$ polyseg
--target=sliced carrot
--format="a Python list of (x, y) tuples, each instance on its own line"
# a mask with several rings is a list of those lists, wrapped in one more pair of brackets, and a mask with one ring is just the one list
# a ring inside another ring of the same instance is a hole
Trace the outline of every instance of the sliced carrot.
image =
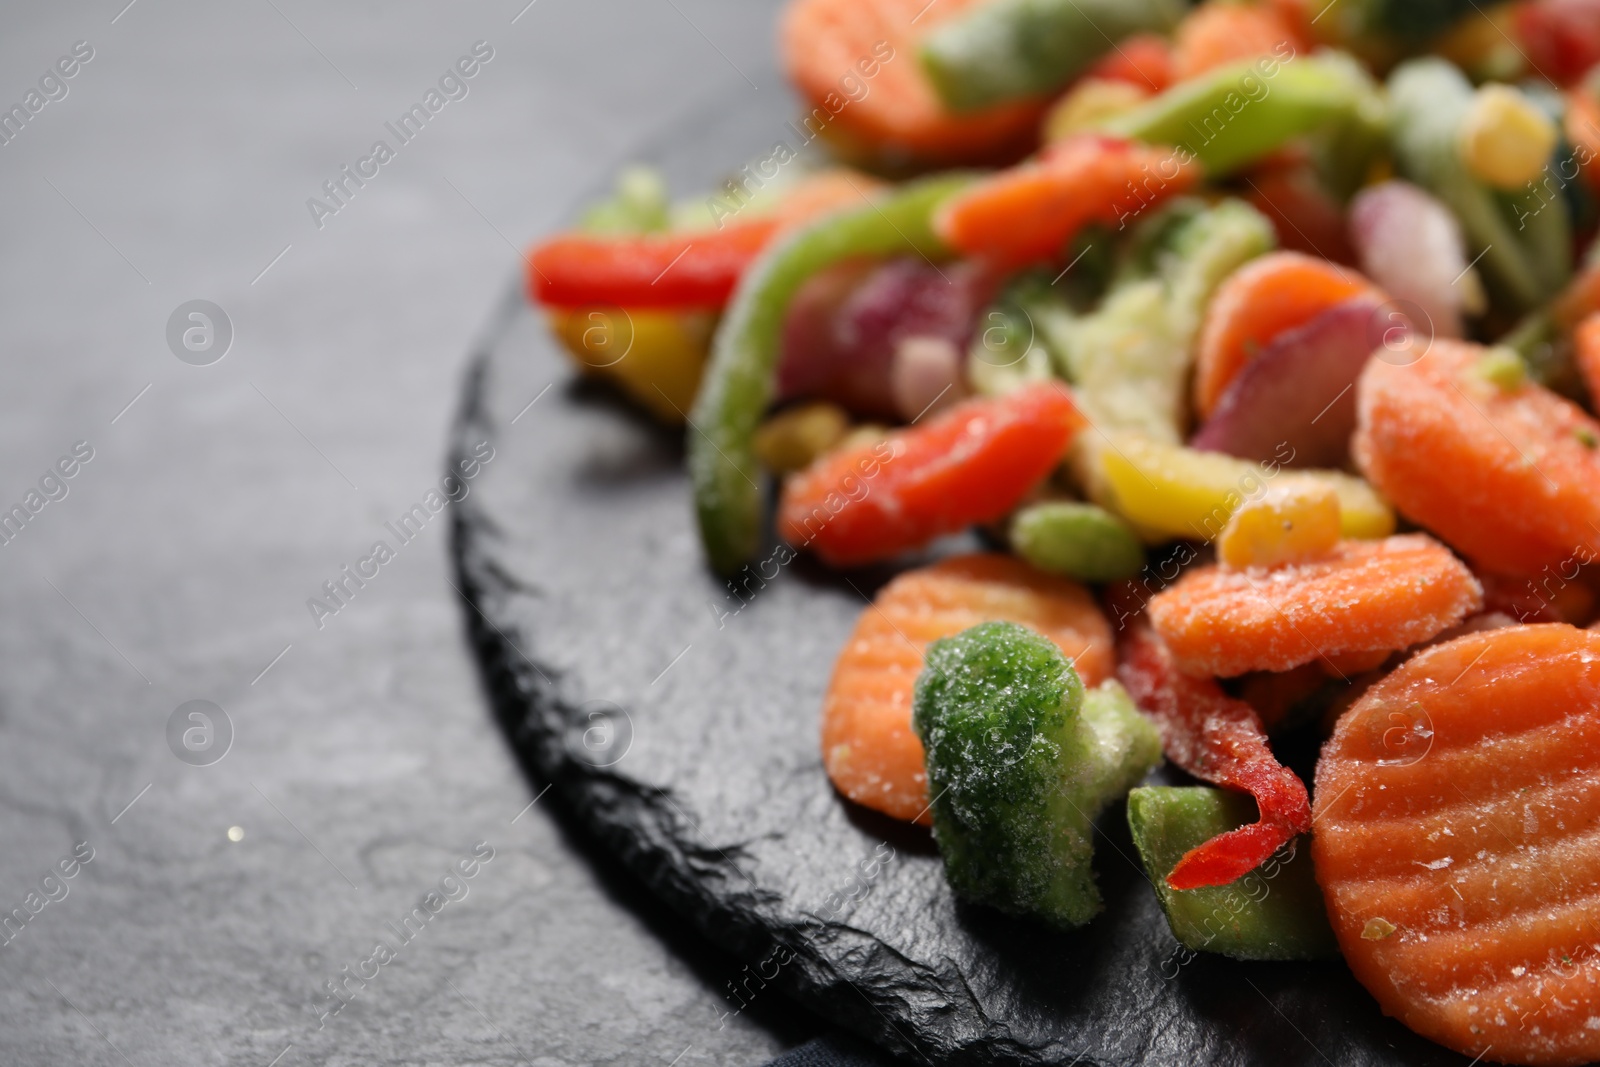
[(958, 115), (945, 108), (919, 65), (916, 48), (921, 37), (938, 24), (978, 4), (984, 0), (943, 0), (931, 5), (925, 0), (796, 0), (787, 6), (781, 18), (779, 48), (788, 75), (813, 108), (800, 121), (810, 135), (822, 134), (852, 154), (859, 153), (890, 164), (918, 161), (930, 164), (1009, 161), (1026, 153), (1033, 145), (1045, 102), (1028, 100)]
[(889, 559), (970, 525), (1002, 519), (1056, 466), (1072, 437), (1085, 425), (1064, 384), (1043, 381), (999, 398), (966, 401), (929, 418), (928, 422), (892, 433), (887, 438), (827, 454), (784, 484), (778, 515), (778, 532), (794, 546), (810, 548), (831, 565), (848, 566)]
[(1270, 55), (1284, 61), (1304, 51), (1306, 47), (1291, 22), (1272, 7), (1241, 4), (1230, 0), (1208, 0), (1185, 17), (1176, 31), (1173, 61), (1174, 80), (1180, 82), (1234, 61)]
[(1126, 82), (1155, 93), (1161, 92), (1173, 83), (1173, 49), (1167, 39), (1159, 35), (1146, 33), (1125, 38), (1092, 65), (1082, 76), (1083, 80), (1100, 79)]
[(1358, 383), (1358, 426), (1351, 451), (1367, 478), (1404, 513), (1488, 571), (1527, 578), (1600, 559), (1600, 425), (1574, 404), (1529, 381), (1511, 388), (1489, 381), (1479, 370), (1487, 350), (1468, 343), (1437, 339), (1417, 361), (1403, 365), (1380, 358), (1370, 360)]
[(1396, 535), (1380, 541), (1344, 541), (1327, 557), (1271, 569), (1195, 568), (1149, 602), (1151, 622), (1185, 671), (1228, 678), (1253, 671), (1282, 671), (1339, 654), (1402, 649), (1433, 637), (1482, 607), (1482, 588), (1468, 569), (1449, 550), (1424, 534)]
[(1208, 307), (1196, 355), (1195, 403), (1201, 416), (1209, 416), (1236, 375), (1271, 340), (1285, 330), (1305, 324), (1317, 315), (1355, 296), (1379, 293), (1377, 288), (1357, 271), (1298, 252), (1286, 251), (1265, 255), (1243, 266), (1223, 282)]
[(1574, 334), (1576, 363), (1589, 394), (1591, 406), (1600, 411), (1600, 310), (1586, 317), (1579, 325)]
[(1200, 179), (1200, 168), (1193, 158), (1159, 146), (1141, 145), (1082, 133), (1052, 144), (1039, 158), (980, 181), (945, 205), (935, 220), (935, 231), (955, 249), (1007, 267), (1059, 256), (1068, 240), (1084, 226), (1093, 222), (1122, 225), (1156, 203), (1189, 190)]
[(1349, 967), (1386, 1012), (1412, 1029), (1467, 1056), (1517, 1064), (1576, 1065), (1600, 1058), (1600, 915), (1594, 907), (1600, 885), (1600, 635), (1555, 624), (1500, 629), (1471, 635), (1423, 651), (1374, 686), (1342, 717), (1321, 755), (1316, 774), (1313, 859), (1334, 929)]
[(836, 664), (824, 701), (822, 731), (824, 764), (836, 788), (851, 800), (899, 819), (928, 824), (928, 794), (923, 748), (911, 725), (913, 688), (928, 644), (986, 621), (1013, 621), (1030, 627), (1051, 638), (1072, 661), (1086, 686), (1096, 686), (1111, 676), (1113, 665), (1111, 628), (1086, 589), (1068, 580), (1039, 572), (1009, 555), (983, 554), (957, 557), (897, 576), (862, 614)]

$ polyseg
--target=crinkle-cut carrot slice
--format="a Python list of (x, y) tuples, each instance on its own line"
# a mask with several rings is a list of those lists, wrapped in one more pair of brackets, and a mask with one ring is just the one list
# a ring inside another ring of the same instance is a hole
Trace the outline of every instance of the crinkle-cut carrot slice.
[(1402, 649), (1431, 638), (1482, 607), (1482, 589), (1468, 568), (1442, 545), (1424, 534), (1396, 535), (1380, 541), (1342, 541), (1328, 557), (1274, 568), (1231, 569), (1217, 566), (1194, 569), (1149, 602), (1150, 620), (1185, 671), (1227, 678), (1260, 670), (1281, 671), (1338, 654)]
[(1111, 676), (1113, 666), (1111, 628), (1088, 592), (1075, 582), (1040, 572), (1007, 555), (981, 554), (951, 558), (934, 565), (904, 573), (889, 583), (863, 613), (836, 663), (823, 707), (822, 748), (825, 767), (836, 788), (851, 800), (902, 820), (929, 823), (927, 780), (922, 746), (911, 726), (913, 688), (928, 644), (983, 622), (1012, 620), (1050, 637), (1073, 662), (1085, 685), (1092, 688)]
[(1468, 557), (1485, 571), (1534, 579), (1549, 569), (1562, 573), (1600, 558), (1600, 425), (1574, 404), (1531, 381), (1507, 389), (1477, 372), (1487, 350), (1469, 343), (1436, 339), (1420, 358), (1405, 364), (1380, 358), (1370, 360), (1358, 383), (1358, 425), (1351, 452), (1363, 473), (1401, 512)]
[(1195, 403), (1202, 418), (1210, 415), (1238, 372), (1281, 332), (1308, 322), (1317, 315), (1353, 297), (1380, 292), (1367, 278), (1350, 268), (1298, 252), (1282, 251), (1263, 256), (1246, 264), (1224, 281), (1209, 304), (1196, 354)]
[(1092, 134), (1079, 134), (1051, 144), (1040, 157), (984, 179), (946, 203), (934, 220), (938, 235), (959, 252), (1009, 267), (1060, 256), (1069, 240), (1085, 225), (1095, 222), (1121, 227), (1155, 204), (1191, 189), (1200, 179), (1200, 167), (1192, 158), (1169, 148), (1137, 144)]
[(1558, 623), (1474, 633), (1420, 652), (1373, 687), (1341, 718), (1322, 753), (1316, 774), (1313, 858), (1334, 929), (1350, 969), (1387, 1012), (1418, 1033), (1464, 1054), (1500, 1062), (1561, 1067), (1600, 1059), (1600, 653), (1600, 635)]
[(1173, 63), (1174, 81), (1183, 81), (1235, 61), (1269, 55), (1288, 61), (1307, 47), (1292, 23), (1272, 7), (1247, 5), (1223, 0), (1210, 0), (1187, 15), (1176, 30)]
[(1034, 143), (1045, 100), (1025, 100), (958, 115), (944, 107), (916, 56), (919, 40), (934, 27), (985, 0), (943, 0), (930, 6), (926, 0), (793, 0), (781, 15), (779, 52), (791, 80), (813, 108), (798, 122), (811, 136), (820, 133), (853, 154), (862, 154), (884, 163), (904, 165), (908, 158), (925, 163), (1002, 162), (1022, 156)]

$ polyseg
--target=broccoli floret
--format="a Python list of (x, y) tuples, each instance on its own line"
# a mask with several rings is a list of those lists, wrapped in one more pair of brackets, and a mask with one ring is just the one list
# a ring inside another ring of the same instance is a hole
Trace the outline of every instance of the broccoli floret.
[(1074, 667), (1052, 641), (1016, 623), (985, 623), (931, 645), (916, 686), (913, 722), (925, 747), (935, 832), (951, 884), (959, 896), (1015, 914), (1036, 916), (1063, 929), (1083, 925), (1101, 908), (1091, 868), (1093, 820), (1109, 803), (1127, 793), (1160, 758), (1160, 737), (1115, 681), (1086, 694)]
[(1194, 346), (1205, 307), (1221, 282), (1241, 265), (1272, 249), (1276, 238), (1269, 220), (1243, 201), (1227, 200), (1208, 208), (1182, 198), (1141, 223), (1116, 282), (1097, 312), (1072, 320), (1058, 330), (1048, 321), (1044, 331), (1092, 424), (1106, 433), (1131, 433), (1163, 443), (1179, 444), (1184, 438), (1188, 386)]

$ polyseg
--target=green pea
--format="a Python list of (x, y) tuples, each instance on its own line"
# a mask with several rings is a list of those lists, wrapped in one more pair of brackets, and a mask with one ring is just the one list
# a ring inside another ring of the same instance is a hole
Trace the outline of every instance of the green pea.
[(1131, 528), (1110, 513), (1094, 505), (1074, 502), (1051, 502), (1031, 506), (1020, 512), (1014, 520), (1011, 537), (1013, 548), (1027, 561), (1039, 569), (1084, 581), (1103, 582), (1130, 578), (1137, 574), (1146, 561), (1143, 546)]

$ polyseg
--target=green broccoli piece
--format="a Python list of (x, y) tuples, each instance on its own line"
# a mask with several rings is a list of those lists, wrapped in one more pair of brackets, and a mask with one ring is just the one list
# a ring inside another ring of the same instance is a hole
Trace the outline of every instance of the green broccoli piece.
[(1115, 681), (1087, 694), (1072, 664), (1052, 641), (1018, 624), (985, 623), (931, 645), (915, 688), (913, 724), (925, 747), (935, 832), (952, 886), (959, 896), (1015, 914), (1036, 916), (1060, 928), (1085, 924), (1102, 907), (1091, 869), (1093, 818), (1140, 780), (1160, 760), (1160, 737)]
[(1174, 935), (1185, 948), (1250, 960), (1299, 960), (1337, 957), (1338, 950), (1313, 873), (1307, 838), (1298, 838), (1263, 865), (1230, 885), (1183, 891), (1169, 889), (1165, 879), (1185, 853), (1214, 837), (1256, 820), (1256, 806), (1248, 796), (1207, 787), (1141, 787), (1129, 793), (1127, 809), (1133, 840)]
[(1277, 238), (1269, 220), (1245, 202), (1230, 199), (1203, 210), (1192, 200), (1180, 199), (1143, 221), (1131, 237), (1129, 252), (1115, 283), (1097, 312), (1068, 320), (1044, 320), (1042, 330), (1059, 359), (1064, 376), (1076, 385), (1076, 397), (1094, 427), (1106, 433), (1126, 432), (1166, 444), (1181, 444), (1185, 438), (1188, 384), (1196, 340), (1207, 303), (1221, 282), (1238, 267), (1273, 248)]

